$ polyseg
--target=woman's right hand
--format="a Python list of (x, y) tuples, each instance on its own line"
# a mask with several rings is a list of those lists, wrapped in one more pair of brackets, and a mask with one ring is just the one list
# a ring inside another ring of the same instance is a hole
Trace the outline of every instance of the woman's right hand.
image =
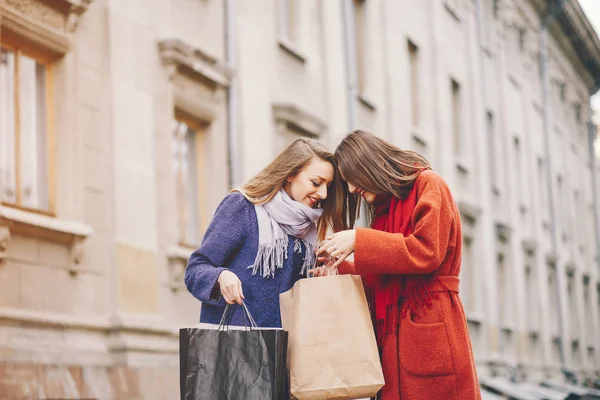
[(316, 263), (322, 265), (312, 269), (307, 272), (314, 277), (326, 276), (333, 275), (337, 275), (337, 267), (333, 267), (336, 261), (323, 257), (319, 257)]
[(232, 304), (237, 303), (242, 305), (244, 297), (242, 289), (242, 284), (239, 278), (233, 272), (229, 271), (223, 271), (218, 278), (218, 282), (220, 286), (220, 291), (222, 295), (228, 304)]

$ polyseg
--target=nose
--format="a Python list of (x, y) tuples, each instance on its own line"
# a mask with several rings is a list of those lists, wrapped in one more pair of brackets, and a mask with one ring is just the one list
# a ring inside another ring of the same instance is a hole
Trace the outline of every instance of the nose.
[(351, 184), (349, 183), (348, 182), (348, 186), (350, 193), (355, 193), (357, 188)]
[(322, 200), (323, 198), (323, 200), (327, 198), (327, 186), (322, 184), (317, 193)]

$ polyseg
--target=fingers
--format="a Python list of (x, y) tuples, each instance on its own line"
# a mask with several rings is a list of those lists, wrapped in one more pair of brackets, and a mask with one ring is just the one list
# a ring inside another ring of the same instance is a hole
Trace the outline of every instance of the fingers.
[(342, 262), (351, 254), (349, 253), (344, 253), (340, 254), (336, 261), (335, 261), (331, 267), (333, 269), (337, 269)]
[(245, 299), (243, 292), (242, 285), (241, 281), (239, 281), (239, 290), (241, 299)]
[(237, 295), (235, 298), (237, 303), (242, 306), (244, 297), (243, 294), (241, 281), (238, 280), (238, 285), (236, 289)]
[(236, 303), (240, 305), (242, 305), (243, 301), (243, 298), (239, 288), (236, 286), (228, 288), (224, 289), (226, 290), (221, 290), (224, 298), (228, 304), (232, 304)]
[(241, 292), (240, 294), (241, 287), (241, 283), (238, 281), (233, 284), (230, 292), (232, 296), (232, 300), (241, 305), (242, 303)]
[(337, 236), (340, 232), (338, 232), (333, 234), (332, 234), (326, 237), (326, 240), (331, 240)]
[(318, 250), (316, 254), (319, 255), (323, 253), (327, 253), (327, 254), (331, 255), (331, 253), (337, 250), (336, 244), (331, 242), (325, 242)]
[(336, 250), (329, 254), (331, 259), (336, 260), (340, 258), (345, 252), (346, 251), (338, 250), (336, 248)]
[(221, 293), (226, 302), (226, 303), (231, 305), (235, 303), (234, 299), (233, 301), (233, 296), (231, 295), (227, 289), (222, 288), (221, 291)]
[(329, 248), (329, 242), (324, 242), (319, 248), (316, 253), (318, 255), (322, 254), (325, 250)]
[(238, 277), (234, 279), (230, 279), (226, 282), (220, 285), (221, 293), (225, 300), (228, 304), (232, 304), (237, 303), (241, 305), (243, 302), (244, 297), (242, 288), (242, 284)]
[(314, 268), (308, 271), (308, 273), (313, 275), (315, 277), (319, 277), (328, 275), (327, 274), (327, 268), (325, 267), (316, 267), (318, 268)]

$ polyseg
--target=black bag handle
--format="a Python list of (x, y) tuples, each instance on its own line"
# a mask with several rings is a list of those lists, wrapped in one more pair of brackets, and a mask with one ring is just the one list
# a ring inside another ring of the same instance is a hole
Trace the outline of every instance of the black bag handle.
[[(245, 328), (249, 328), (248, 330), (256, 329), (258, 327), (254, 319), (250, 313), (246, 305), (243, 301), (241, 307), (242, 305), (244, 312), (244, 324)], [(219, 331), (226, 329), (229, 325), (225, 323), (227, 317), (229, 313), (230, 308), (231, 304), (227, 304), (219, 324)]]

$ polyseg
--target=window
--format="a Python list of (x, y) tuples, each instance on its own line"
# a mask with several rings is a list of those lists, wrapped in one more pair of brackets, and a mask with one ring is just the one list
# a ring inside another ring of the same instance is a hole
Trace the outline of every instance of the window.
[(499, 185), (499, 180), (497, 172), (496, 157), (496, 148), (495, 144), (496, 142), (494, 120), (494, 116), (491, 111), (487, 111), (486, 116), (486, 129), (488, 136), (488, 151), (490, 175), (492, 186), (497, 188)]
[(564, 212), (563, 203), (564, 205), (563, 198), (563, 184), (562, 177), (558, 175), (557, 180), (557, 202), (558, 202), (556, 210), (557, 210), (556, 215), (556, 222), (560, 229), (561, 234), (562, 233), (563, 240), (565, 243), (567, 238), (565, 232), (565, 227), (563, 224), (563, 210)]
[(500, 0), (492, 0), (492, 7), (494, 19), (499, 17), (500, 5)]
[(574, 106), (574, 115), (576, 123), (581, 124), (582, 122), (582, 107), (580, 103), (576, 103)]
[(512, 330), (507, 328), (501, 330), (501, 352), (506, 359), (510, 361), (515, 360), (516, 352), (515, 334)]
[(527, 301), (526, 308), (527, 306), (526, 318), (529, 332), (534, 332), (538, 330), (539, 326), (539, 317), (541, 310), (539, 303), (539, 298), (537, 294), (537, 281), (535, 271), (533, 267), (534, 260), (533, 257), (526, 255), (530, 262), (525, 268), (525, 279), (527, 294)]
[(560, 338), (557, 336), (553, 338), (552, 343), (551, 353), (552, 361), (555, 365), (560, 365), (561, 359), (561, 343)]
[[(575, 223), (581, 227), (581, 229), (585, 230), (585, 224), (584, 220), (580, 218), (581, 211), (580, 196), (578, 190), (574, 190), (573, 195), (573, 201), (574, 199), (573, 205), (575, 206), (573, 209), (573, 215)], [(577, 245), (581, 245), (582, 243), (580, 240), (580, 229), (576, 229), (572, 221), (569, 225), (569, 236), (571, 236), (573, 240)]]
[(567, 297), (569, 313), (571, 327), (575, 328), (573, 337), (578, 337), (579, 330), (580, 328), (575, 294), (576, 290), (575, 283), (575, 278), (573, 274), (569, 274), (567, 278)]
[(202, 213), (204, 188), (204, 172), (202, 156), (204, 127), (181, 119), (174, 121), (173, 136), (173, 171), (176, 183), (179, 237), (179, 244), (188, 247), (195, 247), (199, 245), (203, 229)]
[(471, 312), (476, 311), (477, 299), (476, 292), (476, 288), (478, 284), (476, 277), (474, 274), (473, 245), (473, 240), (471, 237), (463, 236), (463, 253), (461, 269), (461, 292), (465, 308), (467, 312)]
[(519, 51), (522, 52), (525, 50), (526, 38), (526, 34), (527, 32), (525, 28), (519, 28), (518, 31), (518, 39)]
[(54, 212), (52, 160), (50, 156), (51, 146), (51, 109), (52, 71), (51, 60), (31, 49), (22, 47), (17, 43), (11, 43), (2, 41), (0, 51), (0, 197), (3, 204), (50, 214)]
[(582, 358), (581, 349), (578, 341), (573, 341), (571, 346), (572, 348), (573, 363), (577, 366), (582, 366)]
[(507, 275), (505, 255), (500, 252), (497, 256), (497, 269), (498, 291), (500, 302), (500, 324), (504, 327), (510, 326), (512, 316), (511, 314), (512, 308), (510, 290), (508, 286), (508, 277)]
[(538, 156), (537, 159), (538, 189), (540, 198), (540, 206), (542, 218), (544, 222), (547, 218), (547, 212), (548, 208), (547, 203), (547, 192), (548, 190), (546, 186), (546, 176), (544, 166), (544, 162), (542, 157)]
[(297, 44), (298, 40), (298, 19), (297, 6), (298, 8), (297, 0), (279, 0), (280, 10), (280, 33), (283, 39), (287, 40), (291, 43)]
[(419, 127), (419, 71), (419, 51), (417, 46), (410, 40), (408, 42), (409, 66), (410, 103), (411, 111), (411, 122), (413, 127)]
[(526, 358), (531, 362), (535, 362), (540, 363), (542, 362), (540, 340), (538, 334), (530, 334), (527, 341), (528, 345), (525, 350), (527, 356)]
[(451, 79), (451, 92), (452, 108), (451, 106), (452, 114), (452, 130), (454, 147), (454, 151), (456, 156), (462, 156), (462, 135), (461, 131), (462, 127), (461, 120), (462, 114), (461, 93), (461, 89), (459, 83), (453, 79)]
[(514, 158), (515, 178), (517, 182), (519, 205), (523, 218), (526, 211), (525, 206), (525, 192), (527, 189), (525, 179), (525, 172), (523, 168), (521, 143), (518, 137), (513, 137), (514, 149)]
[(519, 204), (519, 209), (521, 213), (521, 217), (523, 218), (523, 223), (527, 224), (526, 227), (529, 228), (529, 216), (528, 211), (529, 201), (529, 190), (527, 178), (528, 170), (524, 168), (525, 160), (523, 159), (525, 150), (521, 141), (518, 137), (514, 137), (515, 163), (514, 167), (515, 169), (515, 178), (517, 185), (517, 193)]
[(317, 139), (324, 135), (327, 127), (324, 121), (303, 109), (294, 105), (286, 103), (278, 103), (273, 105), (272, 113), (273, 112), (275, 131), (276, 132), (273, 151), (275, 155), (280, 153), (294, 141), (300, 138), (308, 138)]
[(558, 83), (559, 95), (561, 102), (564, 102), (566, 99), (566, 83)]
[(597, 289), (597, 297), (596, 295), (598, 305), (597, 309), (599, 314), (598, 317), (600, 321), (600, 283), (598, 283), (597, 286), (596, 291)]
[(556, 277), (556, 266), (552, 263), (548, 263), (548, 287), (549, 293), (550, 307), (551, 333), (554, 335), (558, 335), (559, 331), (559, 320), (558, 316), (560, 311), (559, 312), (558, 293), (558, 285)]
[(366, 62), (367, 58), (366, 49), (367, 42), (366, 15), (366, 0), (353, 0), (355, 44), (356, 67), (357, 81), (357, 87), (360, 94), (364, 94), (366, 87)]
[[(589, 276), (584, 276), (583, 281), (583, 287), (584, 309), (584, 315), (588, 316), (592, 316), (593, 311), (591, 293), (590, 280)], [(593, 319), (585, 317), (585, 328), (587, 344), (588, 343), (592, 344), (594, 339)]]

